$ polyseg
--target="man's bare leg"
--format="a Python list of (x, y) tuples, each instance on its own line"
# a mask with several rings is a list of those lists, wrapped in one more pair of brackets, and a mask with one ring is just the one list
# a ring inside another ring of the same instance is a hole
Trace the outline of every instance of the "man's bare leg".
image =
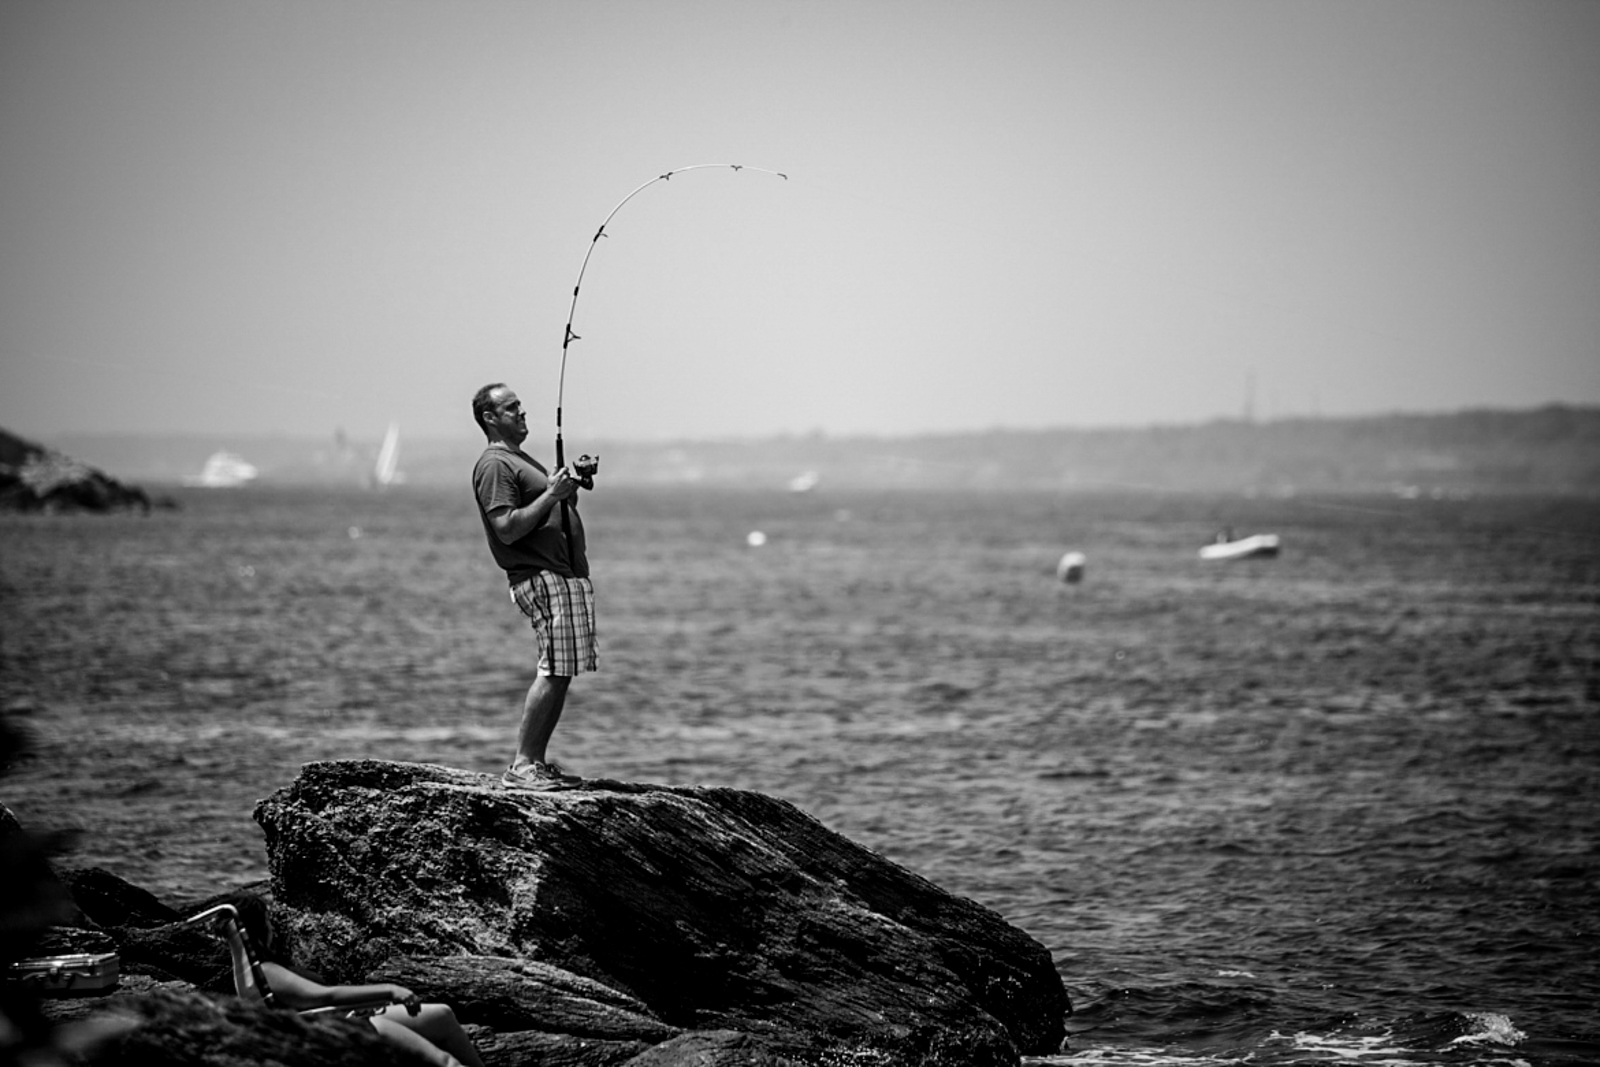
[(425, 1039), (429, 1048), (455, 1058), (448, 1060), (452, 1064), (458, 1063), (464, 1067), (484, 1067), (484, 1062), (469, 1038), (462, 1029), (452, 1010), (447, 1004), (430, 1003), (421, 1005), (417, 1015), (412, 1015), (408, 1007), (394, 1006), (370, 1018), (374, 1027), (395, 1042), (425, 1053), (415, 1042), (408, 1042), (395, 1031), (402, 1030)]
[(530, 762), (547, 762), (546, 749), (562, 713), (571, 677), (539, 675), (529, 689), (524, 700), (523, 714), (518, 733), (518, 748), (513, 767), (518, 767)]
[(391, 1043), (409, 1051), (435, 1067), (466, 1067), (461, 1061), (420, 1034), (398, 1023), (380, 1016), (373, 1016), (369, 1020), (374, 1029)]

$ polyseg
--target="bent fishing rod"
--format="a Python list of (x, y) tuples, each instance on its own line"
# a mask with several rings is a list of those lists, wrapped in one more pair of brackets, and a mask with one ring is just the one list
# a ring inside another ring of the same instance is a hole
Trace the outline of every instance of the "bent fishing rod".
[[(555, 446), (557, 467), (565, 466), (562, 427), (565, 372), (569, 347), (572, 341), (582, 339), (572, 330), (577, 305), (587, 267), (600, 239), (606, 236), (606, 228), (625, 205), (651, 185), (669, 180), (675, 175), (695, 170), (725, 168), (740, 171), (748, 170), (771, 175), (787, 180), (787, 174), (761, 168), (729, 163), (709, 163), (692, 165), (670, 170), (643, 183), (618, 202), (600, 225), (585, 253), (574, 287), (563, 339), (555, 418)], [(587, 488), (593, 488), (593, 474), (598, 465), (598, 460), (584, 455), (575, 464), (580, 467), (580, 482)], [(563, 517), (565, 518), (565, 502), (563, 502)]]

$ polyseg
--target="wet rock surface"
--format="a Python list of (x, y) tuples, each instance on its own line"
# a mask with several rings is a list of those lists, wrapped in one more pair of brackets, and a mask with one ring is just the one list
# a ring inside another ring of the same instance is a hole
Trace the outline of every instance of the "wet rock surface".
[[(600, 781), (553, 793), (508, 792), (494, 777), (432, 765), (362, 760), (306, 764), (296, 782), (259, 803), (256, 815), (266, 834), (273, 881), (255, 888), (268, 899), (296, 968), (331, 983), (395, 982), (450, 1005), (491, 1067), (537, 1064), (636, 1067), (853, 1064), (1004, 1065), (1059, 1048), (1068, 999), (1045, 948), (985, 908), (951, 894), (838, 835), (787, 803), (755, 792)], [(64, 871), (79, 908), (74, 924), (51, 931), (55, 947), (116, 947), (123, 980), (102, 996), (43, 999), (42, 1010), (75, 1034), (85, 1063), (277, 1064), (410, 1063), (360, 1022), (308, 1018), (242, 1004), (232, 995), (228, 955), (216, 937), (181, 920), (213, 900), (169, 904), (101, 869)]]
[(287, 917), (296, 959), (338, 980), (356, 981), (404, 957), (495, 956), (547, 964), (624, 995), (671, 1028), (756, 1033), (800, 1056), (836, 1048), (870, 1051), (884, 1063), (1014, 1064), (1019, 1054), (1057, 1050), (1068, 999), (1045, 948), (982, 906), (951, 894), (832, 832), (791, 805), (758, 793), (719, 788), (670, 788), (604, 781), (554, 793), (513, 793), (488, 776), (436, 766), (377, 761), (308, 763), (294, 784), (260, 803), (255, 815), (266, 833), (275, 897)]

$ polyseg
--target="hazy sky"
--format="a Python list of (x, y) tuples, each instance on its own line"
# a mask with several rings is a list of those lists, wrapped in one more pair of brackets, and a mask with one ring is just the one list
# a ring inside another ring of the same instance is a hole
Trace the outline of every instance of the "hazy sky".
[(323, 0), (7, 0), (0, 4), (0, 426), (35, 437), (88, 430), (379, 435), (391, 418), (415, 436), (473, 435), (468, 400), (481, 383), (508, 380), (533, 412), (535, 438), (549, 439), (572, 285), (597, 227), (619, 200), (656, 174), (698, 163), (737, 163), (790, 176), (707, 168), (651, 185), (619, 213), (596, 248), (579, 298), (565, 391), (566, 439), (930, 431), (1190, 422), (1240, 416), (1342, 415), (1600, 400), (1600, 2), (1539, 0), (964, 2), (327, 2)]

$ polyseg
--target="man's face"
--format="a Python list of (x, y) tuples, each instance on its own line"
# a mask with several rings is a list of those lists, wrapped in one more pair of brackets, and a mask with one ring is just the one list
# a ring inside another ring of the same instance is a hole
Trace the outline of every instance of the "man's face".
[(527, 436), (526, 416), (516, 393), (508, 388), (493, 391), (490, 396), (493, 406), (485, 416), (485, 422), (501, 439), (518, 446)]

